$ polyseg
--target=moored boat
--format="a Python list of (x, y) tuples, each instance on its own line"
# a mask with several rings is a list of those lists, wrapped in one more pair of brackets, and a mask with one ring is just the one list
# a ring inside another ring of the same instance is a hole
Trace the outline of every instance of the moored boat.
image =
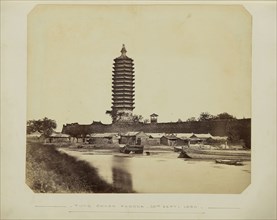
[(251, 152), (246, 150), (207, 150), (201, 149), (185, 148), (187, 149), (183, 149), (183, 150), (185, 157), (195, 159), (219, 159), (224, 160), (224, 159), (228, 160), (233, 159), (247, 160), (251, 160)]
[(225, 160), (227, 159), (223, 160), (216, 159), (215, 162), (221, 164), (231, 165), (242, 166), (243, 164), (243, 162), (239, 160)]
[(137, 154), (142, 154), (144, 149), (144, 146), (142, 145), (125, 145), (125, 146), (120, 148), (120, 152), (123, 153), (128, 154), (132, 153)]

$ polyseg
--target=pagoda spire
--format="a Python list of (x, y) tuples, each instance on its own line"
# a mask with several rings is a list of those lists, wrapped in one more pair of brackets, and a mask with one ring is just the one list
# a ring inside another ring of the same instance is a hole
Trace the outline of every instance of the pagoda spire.
[(122, 56), (126, 56), (127, 51), (124, 44), (123, 45), (121, 50)]

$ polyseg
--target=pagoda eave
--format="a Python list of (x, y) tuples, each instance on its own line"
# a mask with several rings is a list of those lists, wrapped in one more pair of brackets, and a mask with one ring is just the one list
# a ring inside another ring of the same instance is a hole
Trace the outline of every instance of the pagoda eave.
[(133, 107), (134, 103), (128, 103), (124, 102), (126, 103), (120, 102), (122, 103), (113, 103), (112, 102), (113, 106), (117, 107), (120, 106), (124, 106)]
[(115, 110), (132, 110), (136, 107), (132, 106), (134, 107), (124, 107), (118, 106), (116, 107), (112, 106), (112, 109)]
[(133, 106), (134, 102), (134, 101), (130, 99), (117, 99), (112, 102), (115, 104), (123, 104), (121, 103), (125, 104), (124, 103), (128, 104), (132, 104)]
[(126, 73), (130, 73), (128, 74), (133, 73), (135, 72), (135, 71), (131, 69), (122, 69), (118, 70), (114, 69), (112, 72), (117, 74), (122, 73), (120, 74)]
[(114, 100), (134, 100), (134, 97), (132, 96), (115, 96), (111, 99)]
[(125, 96), (134, 96), (134, 90), (126, 90), (120, 89), (114, 90), (113, 88), (112, 92), (112, 96), (122, 96), (120, 95)]
[(113, 78), (114, 83), (115, 82), (124, 80), (125, 81), (132, 82), (136, 79), (132, 78)]
[(115, 73), (112, 74), (113, 79), (118, 79), (123, 78), (130, 79), (134, 79), (135, 77), (133, 73), (129, 73), (123, 72), (125, 73), (119, 73), (121, 74)]
[(115, 81), (111, 84), (116, 85), (120, 83), (121, 86), (122, 84), (125, 85), (134, 85), (135, 84), (131, 79), (130, 81), (124, 80), (126, 81), (119, 80), (121, 81), (117, 80)]
[(128, 87), (124, 86), (125, 87), (118, 87), (112, 86), (112, 89), (114, 90), (112, 90), (115, 95), (120, 89), (123, 90), (124, 90), (129, 92), (134, 91), (134, 87), (130, 87), (132, 86)]
[(134, 95), (130, 94), (113, 94), (112, 100), (113, 99), (122, 99), (123, 100), (128, 99), (129, 100), (134, 99)]
[(126, 57), (123, 58), (122, 56), (122, 58), (120, 57), (115, 58), (114, 61), (118, 63), (128, 63), (133, 62), (133, 59), (126, 56)]
[(118, 85), (114, 84), (113, 86), (112, 84), (112, 89), (117, 89), (118, 87), (118, 89), (120, 88), (125, 89), (123, 88), (128, 89), (130, 90), (131, 88), (132, 90), (135, 88), (134, 84), (130, 84)]

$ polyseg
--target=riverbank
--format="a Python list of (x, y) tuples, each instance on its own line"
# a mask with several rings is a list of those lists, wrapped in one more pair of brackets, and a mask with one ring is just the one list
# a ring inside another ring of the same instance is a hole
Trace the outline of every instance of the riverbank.
[(87, 162), (79, 160), (62, 152), (57, 150), (55, 145), (31, 142), (28, 141), (26, 151), (26, 183), (35, 193), (117, 193), (130, 192), (113, 186), (104, 181), (98, 174), (97, 170)]

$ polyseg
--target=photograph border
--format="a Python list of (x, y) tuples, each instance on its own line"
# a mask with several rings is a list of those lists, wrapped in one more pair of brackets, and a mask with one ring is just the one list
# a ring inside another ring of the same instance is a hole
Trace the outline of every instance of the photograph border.
[[(27, 71), (27, 15), (34, 5), (45, 3), (44, 1), (37, 1), (9, 2), (1, 2), (1, 64), (1, 196), (1, 218), (6, 219), (124, 219), (152, 218), (169, 219), (270, 219), (276, 218), (276, 18), (276, 2), (242, 2), (238, 1), (232, 2), (197, 2), (197, 4), (242, 4), (253, 16), (252, 103), (252, 166), (251, 171), (252, 183), (241, 195), (181, 194), (143, 194), (112, 194), (108, 195), (100, 194), (34, 194), (25, 183), (26, 103)], [(65, 4), (77, 2), (68, 1), (51, 1), (46, 4), (60, 3)], [(127, 4), (127, 2), (101, 2), (101, 4)], [(86, 1), (77, 4), (99, 4), (100, 2)], [(174, 2), (178, 4), (190, 4), (193, 2)], [(164, 4), (169, 2), (150, 2), (156, 4)], [(146, 2), (128, 2), (134, 4), (141, 4)]]

